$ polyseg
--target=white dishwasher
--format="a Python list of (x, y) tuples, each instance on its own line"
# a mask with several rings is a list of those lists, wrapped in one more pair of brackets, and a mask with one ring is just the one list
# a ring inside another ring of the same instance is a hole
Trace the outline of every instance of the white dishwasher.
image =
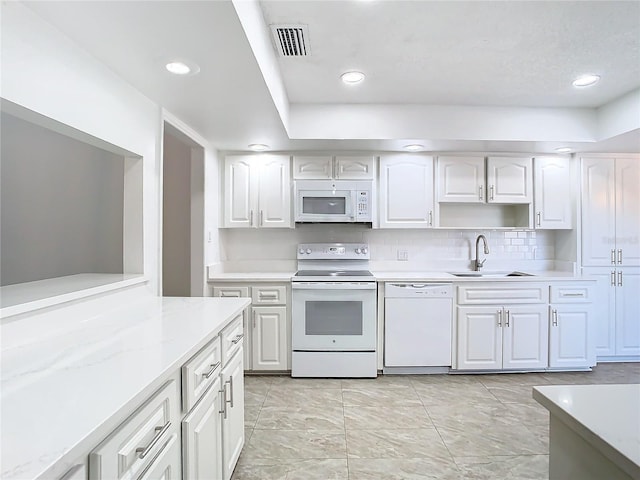
[(449, 283), (387, 283), (385, 287), (384, 344), (384, 367), (444, 367), (451, 366), (451, 361), (453, 306), (453, 285)]

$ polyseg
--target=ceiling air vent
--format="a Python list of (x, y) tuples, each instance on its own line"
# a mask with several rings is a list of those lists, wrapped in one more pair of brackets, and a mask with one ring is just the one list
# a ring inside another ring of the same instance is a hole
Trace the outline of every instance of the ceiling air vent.
[(276, 48), (282, 57), (298, 57), (310, 55), (309, 47), (307, 43), (308, 39), (308, 31), (306, 25), (271, 25), (271, 28), (275, 42)]

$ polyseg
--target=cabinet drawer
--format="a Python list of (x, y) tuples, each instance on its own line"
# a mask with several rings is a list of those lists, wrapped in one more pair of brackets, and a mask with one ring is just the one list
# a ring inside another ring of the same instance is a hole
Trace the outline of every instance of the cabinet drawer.
[(550, 303), (590, 303), (592, 296), (592, 289), (591, 285), (579, 285), (574, 284), (570, 285), (550, 285)]
[(140, 472), (150, 464), (166, 444), (175, 428), (179, 423), (179, 394), (177, 382), (173, 380), (167, 383), (121, 425), (89, 455), (89, 480), (109, 480), (123, 478), (138, 478)]
[(156, 455), (151, 463), (147, 466), (138, 480), (181, 480), (181, 456), (180, 443), (178, 440), (178, 436), (175, 432), (164, 445), (161, 451)]
[(286, 286), (261, 286), (252, 288), (252, 305), (286, 305)]
[(231, 297), (235, 298), (242, 297), (249, 297), (249, 289), (247, 286), (233, 287), (229, 286), (219, 287), (215, 286), (213, 289), (213, 297)]
[(186, 413), (194, 406), (204, 393), (215, 381), (219, 373), (222, 358), (220, 337), (217, 337), (206, 346), (186, 363), (182, 368), (182, 379), (183, 409)]
[(243, 313), (234, 319), (222, 332), (220, 336), (221, 340), (222, 362), (224, 366), (235, 353), (241, 348), (243, 344), (242, 340), (244, 336), (243, 323)]
[(548, 289), (548, 285), (540, 284), (529, 284), (517, 286), (513, 286), (496, 283), (481, 285), (458, 286), (457, 304), (496, 304), (500, 305), (530, 303), (548, 303), (549, 294)]

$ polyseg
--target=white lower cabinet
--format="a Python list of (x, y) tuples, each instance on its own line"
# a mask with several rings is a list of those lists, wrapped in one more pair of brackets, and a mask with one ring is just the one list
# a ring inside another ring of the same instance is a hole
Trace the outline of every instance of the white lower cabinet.
[(222, 414), (222, 442), (223, 480), (230, 479), (244, 444), (244, 380), (243, 357), (242, 352), (237, 352), (225, 365), (221, 373), (223, 402)]
[(213, 384), (197, 404), (185, 418), (182, 423), (183, 467), (184, 480), (192, 479), (211, 480), (220, 480), (223, 471), (222, 446), (222, 420), (221, 416), (223, 399), (220, 378), (217, 378)]
[(512, 306), (496, 306), (470, 306), (458, 307), (458, 353), (457, 368), (463, 370), (538, 369), (547, 367), (548, 336), (546, 305)]
[(138, 478), (138, 480), (179, 480), (182, 478), (181, 473), (181, 454), (179, 438), (177, 433), (173, 433), (167, 442), (152, 462)]
[(290, 285), (284, 284), (262, 284), (258, 285), (246, 283), (247, 284), (221, 284), (213, 286), (213, 297), (248, 297), (252, 299), (252, 304), (245, 312), (245, 343), (244, 366), (245, 370), (264, 371), (284, 371), (290, 369), (290, 330), (289, 311)]
[(595, 365), (593, 335), (590, 320), (590, 305), (550, 305), (550, 321), (549, 340), (550, 344), (549, 353), (549, 367), (553, 368), (572, 367), (589, 367)]

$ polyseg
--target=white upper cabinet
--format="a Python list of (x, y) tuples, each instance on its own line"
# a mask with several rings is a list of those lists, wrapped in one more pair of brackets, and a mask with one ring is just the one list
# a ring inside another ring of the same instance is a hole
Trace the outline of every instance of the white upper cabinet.
[(437, 162), (438, 194), (438, 202), (444, 202), (485, 203), (485, 161), (484, 157), (438, 157)]
[(294, 156), (293, 161), (293, 175), (294, 179), (329, 179), (352, 180), (375, 179), (375, 157), (371, 156)]
[(224, 181), (224, 226), (228, 228), (276, 227), (291, 228), (291, 203), (290, 160), (288, 156), (278, 155), (270, 155), (248, 156), (230, 156), (225, 158)]
[(610, 158), (582, 158), (582, 265), (587, 266), (636, 266), (640, 265), (640, 196), (638, 185), (640, 185), (640, 160), (633, 158), (616, 159)]
[(380, 228), (424, 228), (433, 227), (434, 209), (433, 178), (433, 158), (429, 156), (411, 155), (389, 155), (380, 158), (380, 179), (379, 224)]
[(483, 157), (438, 157), (437, 164), (438, 188), (438, 201), (445, 203), (485, 203), (508, 204), (530, 204), (533, 200), (533, 167), (532, 158), (496, 157), (491, 157), (487, 159)]
[(572, 205), (570, 163), (569, 158), (551, 157), (535, 157), (534, 162), (534, 206), (535, 214), (534, 225), (536, 229), (571, 229), (573, 224), (571, 206)]
[(533, 165), (532, 158), (494, 157), (487, 158), (487, 182), (486, 199), (488, 203), (523, 204), (530, 204), (533, 200)]

